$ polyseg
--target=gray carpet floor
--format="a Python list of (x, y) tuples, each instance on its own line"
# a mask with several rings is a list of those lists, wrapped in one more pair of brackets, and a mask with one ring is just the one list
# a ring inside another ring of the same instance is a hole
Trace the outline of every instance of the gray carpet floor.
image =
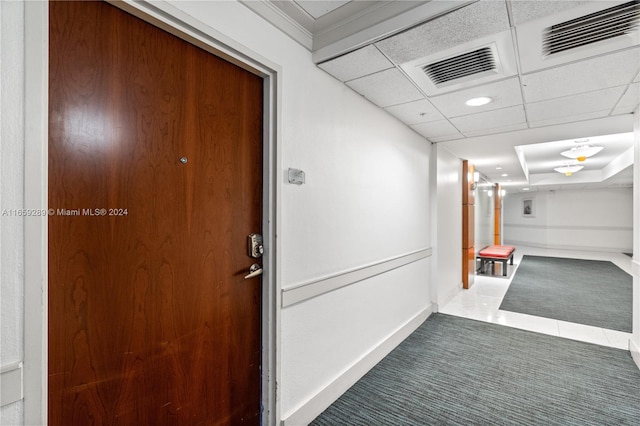
[(503, 310), (527, 314), (626, 332), (632, 332), (632, 277), (611, 262), (524, 255), (500, 307)]
[(434, 314), (411, 335), (317, 418), (311, 425), (598, 425), (640, 425), (640, 372), (627, 351), (619, 350), (442, 314)]

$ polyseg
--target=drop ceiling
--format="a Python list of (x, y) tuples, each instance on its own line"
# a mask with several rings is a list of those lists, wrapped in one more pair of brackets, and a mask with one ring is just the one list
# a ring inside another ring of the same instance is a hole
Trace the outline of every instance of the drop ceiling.
[[(319, 67), (432, 142), (471, 162), (492, 181), (514, 190), (602, 186), (626, 186), (632, 183), (632, 137), (619, 135), (633, 131), (632, 113), (640, 103), (640, 5), (638, 1), (502, 0), (461, 1), (453, 0), (411, 1), (334, 1), (291, 0), (266, 2), (246, 1), (246, 5), (266, 18), (310, 50), (314, 61)], [(586, 161), (584, 170), (567, 177), (552, 170), (567, 160), (558, 153), (584, 137), (605, 148), (600, 154)], [(493, 102), (479, 107), (466, 106), (465, 100), (487, 95)], [(596, 37), (597, 41), (585, 44), (586, 37)], [(606, 31), (613, 31), (611, 36), (599, 36)], [(548, 54), (550, 47), (560, 52)], [(620, 30), (623, 19), (628, 25)]]

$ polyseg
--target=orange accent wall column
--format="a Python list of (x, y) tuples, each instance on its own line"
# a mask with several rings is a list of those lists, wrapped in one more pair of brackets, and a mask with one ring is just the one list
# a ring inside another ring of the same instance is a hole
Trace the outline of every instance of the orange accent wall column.
[(462, 281), (464, 289), (468, 289), (473, 285), (475, 276), (475, 249), (474, 245), (475, 239), (475, 199), (474, 192), (472, 188), (474, 171), (474, 166), (464, 159), (462, 174), (462, 227)]
[(502, 219), (502, 197), (500, 184), (495, 184), (494, 191), (495, 196), (494, 199), (494, 245), (501, 245), (502, 243), (501, 227)]

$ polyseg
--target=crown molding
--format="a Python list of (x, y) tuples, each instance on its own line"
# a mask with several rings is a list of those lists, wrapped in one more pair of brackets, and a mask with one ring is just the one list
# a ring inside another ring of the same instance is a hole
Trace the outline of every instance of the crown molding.
[[(281, 6), (267, 0), (239, 0), (239, 2), (270, 23), (311, 52), (313, 45), (313, 36), (310, 29), (313, 26), (313, 19), (307, 16), (307, 19), (303, 15), (295, 16), (306, 24), (302, 24), (282, 10)], [(305, 28), (307, 24), (310, 28)]]
[(313, 57), (315, 64), (340, 55), (404, 30), (479, 0), (449, 0), (445, 1), (415, 0), (388, 0), (376, 1), (364, 0), (352, 1), (316, 19), (311, 16), (293, 0), (237, 0), (242, 4), (267, 21), (313, 53)]
[(374, 5), (335, 24), (314, 32), (313, 55), (313, 63), (319, 63), (344, 54), (362, 47), (446, 14), (475, 2), (479, 0), (450, 0), (446, 1), (389, 1)]

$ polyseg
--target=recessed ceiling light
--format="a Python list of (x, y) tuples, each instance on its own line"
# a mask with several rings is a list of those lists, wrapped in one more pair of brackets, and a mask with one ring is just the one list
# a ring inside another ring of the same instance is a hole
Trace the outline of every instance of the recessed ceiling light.
[(531, 189), (529, 188), (522, 188), (523, 191), (528, 191)]
[(504, 169), (500, 166), (497, 166), (496, 169), (497, 170), (501, 170)]
[(502, 177), (506, 177), (509, 175), (506, 173), (501, 174)]
[(478, 98), (473, 98), (468, 100), (465, 102), (467, 106), (480, 106), (485, 105), (493, 101), (494, 100), (490, 97), (476, 97)]

